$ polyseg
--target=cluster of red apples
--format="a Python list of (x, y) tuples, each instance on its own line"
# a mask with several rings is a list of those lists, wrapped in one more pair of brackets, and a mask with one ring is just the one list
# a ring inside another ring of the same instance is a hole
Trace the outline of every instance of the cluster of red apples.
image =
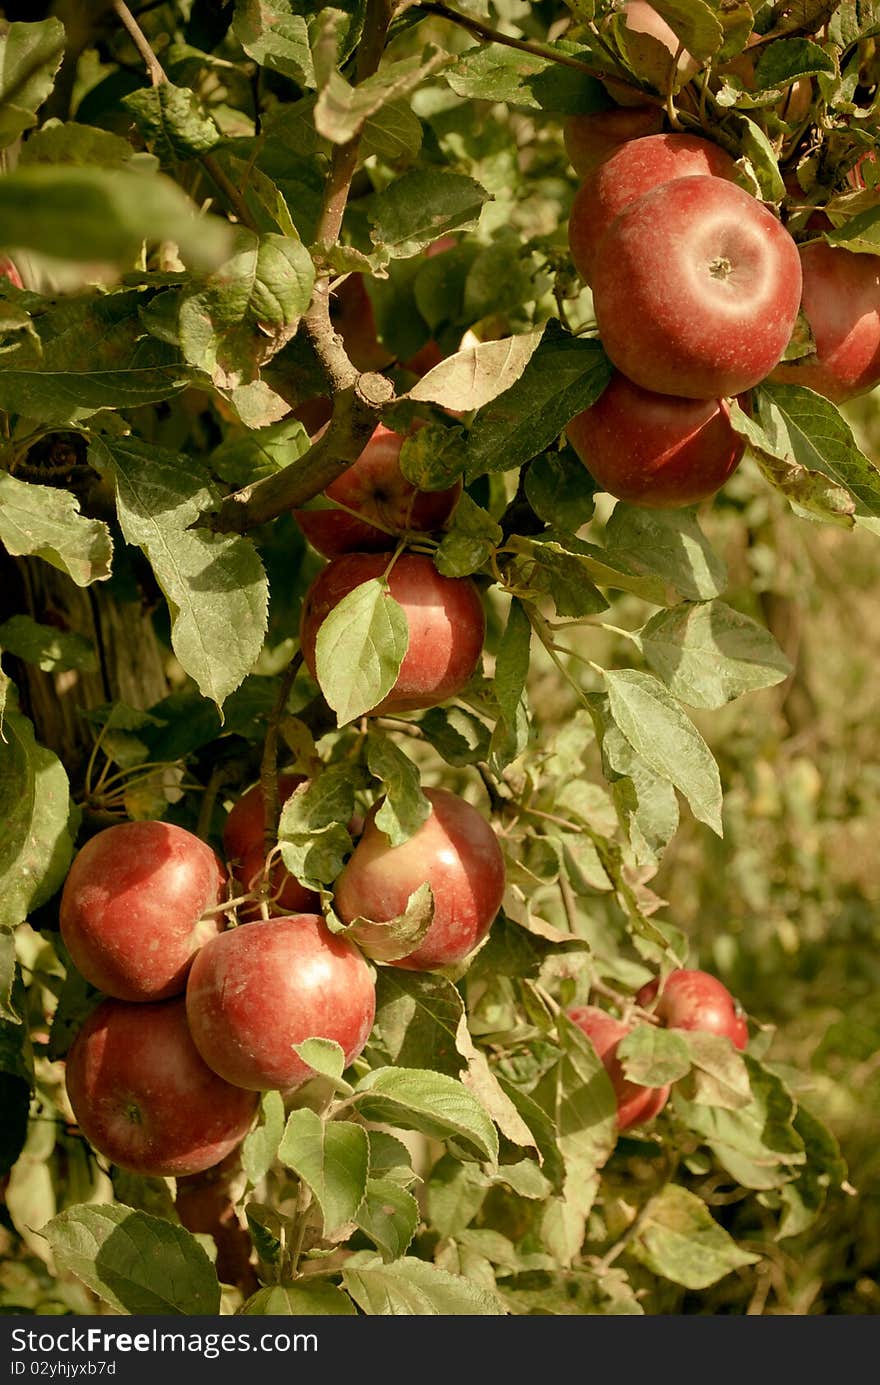
[[(599, 484), (619, 499), (659, 509), (696, 503), (714, 494), (738, 466), (745, 445), (730, 424), (730, 401), (735, 398), (748, 410), (748, 392), (766, 379), (803, 385), (838, 403), (867, 391), (880, 381), (880, 269), (874, 256), (853, 253), (817, 237), (831, 225), (820, 212), (807, 222), (807, 241), (799, 246), (777, 217), (737, 183), (740, 171), (729, 153), (705, 138), (661, 131), (658, 108), (638, 105), (569, 118), (564, 129), (569, 158), (583, 181), (575, 197), (568, 227), (574, 265), (590, 289), (602, 344), (615, 369), (610, 383), (595, 405), (574, 418), (566, 428), (569, 441)], [(801, 309), (813, 338), (808, 354), (783, 362)]]

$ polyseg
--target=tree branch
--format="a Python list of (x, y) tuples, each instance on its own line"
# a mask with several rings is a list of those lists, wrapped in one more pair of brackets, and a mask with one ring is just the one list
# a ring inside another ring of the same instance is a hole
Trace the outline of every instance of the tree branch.
[[(425, 12), (434, 14), (455, 24), (483, 40), (496, 43), (573, 68), (588, 75), (600, 77), (610, 75), (605, 69), (546, 45), (531, 41), (518, 39), (494, 29), (469, 15), (464, 14), (448, 6), (440, 0), (422, 0), (418, 7)], [(650, 101), (650, 97), (646, 92), (646, 100)], [(625, 73), (620, 80), (626, 80)]]

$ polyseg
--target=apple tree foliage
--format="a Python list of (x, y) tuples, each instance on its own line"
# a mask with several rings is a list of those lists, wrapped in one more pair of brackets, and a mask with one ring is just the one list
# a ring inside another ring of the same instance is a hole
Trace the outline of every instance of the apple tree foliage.
[[(729, 1276), (742, 1303), (780, 1245), (808, 1229), (847, 1177), (833, 1135), (774, 1060), (772, 1031), (754, 1014), (746, 1055), (718, 1037), (660, 1030), (633, 1010), (635, 992), (656, 974), (688, 963), (692, 943), (650, 884), (683, 811), (723, 835), (722, 775), (700, 729), (727, 702), (786, 679), (791, 666), (755, 613), (726, 602), (726, 564), (707, 538), (706, 510), (642, 510), (600, 497), (562, 436), (567, 421), (598, 399), (610, 371), (567, 251), (566, 217), (577, 184), (562, 147), (563, 117), (605, 107), (604, 74), (663, 104), (673, 124), (717, 139), (738, 161), (745, 182), (766, 204), (826, 208), (830, 243), (880, 254), (880, 194), (871, 158), (878, 131), (865, 65), (880, 25), (858, 0), (796, 5), (660, 0), (655, 5), (702, 67), (683, 89), (647, 89), (615, 4), (350, 0), (169, 0), (142, 8), (80, 6), (68, 32), (55, 16), (9, 22), (0, 36), (0, 245), (21, 268), (26, 287), (0, 287), (0, 544), (4, 550), (0, 682), (0, 1172), (13, 1271), (0, 1281), (6, 1309), (197, 1313), (626, 1314), (677, 1311)], [(285, 863), (327, 897), (351, 847), (350, 819), (384, 793), (400, 841), (423, 820), (422, 780), (466, 794), (492, 819), (508, 860), (506, 903), (482, 949), (454, 971), (415, 973), (393, 968), (394, 936), (376, 942), (377, 1020), (365, 1053), (345, 1072), (334, 1044), (310, 1043), (315, 1079), (289, 1097), (268, 1093), (235, 1167), (221, 1176), (227, 1228), (214, 1236), (181, 1225), (181, 1188), (109, 1167), (78, 1136), (64, 1092), (63, 1055), (96, 996), (70, 965), (57, 932), (57, 897), (82, 826), (164, 816), (218, 843), (225, 812), (267, 761), (310, 775), (315, 789), (286, 806), (278, 829)], [(363, 719), (395, 679), (407, 637), (364, 591), (316, 685), (296, 661), (300, 598), (320, 566), (290, 516), (354, 460), (377, 421), (404, 429), (416, 417), (427, 424), (403, 448), (404, 471), (426, 490), (465, 480), (464, 495), (444, 535), (418, 542), (444, 575), (475, 577), (489, 613), (482, 670), (453, 702), (399, 719)], [(749, 445), (743, 486), (782, 492), (790, 522), (878, 528), (880, 477), (835, 405), (796, 385), (762, 385), (736, 420)], [(591, 998), (637, 1020), (623, 1053), (631, 1079), (674, 1092), (654, 1123), (618, 1138), (611, 1085), (592, 1047), (564, 1011)], [(383, 357), (380, 369), (359, 371), (333, 331), (327, 289), (363, 275)], [(318, 396), (334, 399), (332, 426), (315, 447), (295, 411)], [(725, 70), (754, 33), (762, 38), (753, 85)], [(806, 77), (812, 110), (788, 125), (784, 97)], [(402, 365), (432, 340), (441, 360), (421, 376)], [(218, 1247), (237, 1244), (240, 1274)], [(425, 254), (444, 235), (454, 248)]]

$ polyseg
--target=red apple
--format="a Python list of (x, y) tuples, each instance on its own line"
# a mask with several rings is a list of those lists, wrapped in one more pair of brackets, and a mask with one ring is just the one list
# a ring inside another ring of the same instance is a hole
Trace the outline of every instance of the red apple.
[(23, 289), (23, 284), (18, 269), (12, 260), (6, 255), (0, 255), (0, 277), (7, 278), (16, 288)]
[(748, 1029), (746, 1019), (733, 996), (719, 980), (710, 974), (699, 970), (677, 969), (668, 974), (658, 999), (658, 980), (647, 983), (637, 994), (637, 1003), (644, 1008), (651, 1006), (656, 999), (655, 1013), (666, 1027), (726, 1035), (739, 1050), (745, 1049), (748, 1041)]
[(313, 1070), (294, 1052), (294, 1046), (314, 1036), (336, 1041), (343, 1048), (346, 1066), (361, 1053), (372, 1028), (375, 1010), (375, 987), (370, 968), (359, 950), (346, 938), (330, 933), (322, 917), (312, 914), (297, 915), (244, 925), (217, 937), (201, 951), (191, 971), (186, 994), (187, 1017), (194, 1042), (208, 1065), (226, 1080), (248, 1090), (292, 1089), (313, 1075)]
[(699, 137), (680, 134), (654, 134), (626, 142), (584, 181), (573, 202), (568, 225), (569, 243), (574, 264), (585, 283), (591, 283), (594, 275), (597, 250), (604, 235), (619, 214), (649, 191), (673, 179), (708, 176), (733, 181), (738, 177), (738, 169), (729, 155), (717, 145)]
[(219, 933), (226, 924), (222, 912), (212, 912), (226, 897), (226, 874), (214, 851), (203, 841), (181, 827), (159, 821), (142, 821), (117, 824), (93, 836), (77, 854), (66, 879), (60, 903), (60, 926), (64, 942), (82, 976), (107, 994), (126, 1001), (156, 1001), (183, 992), (192, 958), (202, 944)]
[(667, 1102), (670, 1090), (669, 1086), (647, 1087), (632, 1082), (624, 1076), (623, 1063), (616, 1057), (618, 1044), (633, 1028), (597, 1007), (587, 1005), (568, 1009), (567, 1015), (590, 1039), (611, 1080), (617, 1100), (617, 1124), (620, 1131), (648, 1121), (657, 1115)]
[(748, 193), (719, 177), (694, 176), (674, 179), (644, 194), (620, 213), (601, 239), (593, 268), (594, 310), (605, 351), (619, 370), (645, 389), (683, 397), (710, 400), (736, 395), (763, 381), (780, 359), (792, 334), (800, 302), (802, 275), (797, 246), (778, 220)]
[(378, 339), (374, 310), (361, 273), (350, 273), (332, 295), (330, 305), (331, 322), (341, 337), (350, 360), (359, 371), (381, 371), (393, 362), (393, 355)]
[(734, 471), (742, 456), (745, 444), (731, 428), (728, 404), (722, 400), (703, 401), (658, 394), (641, 389), (617, 371), (596, 403), (570, 421), (565, 432), (578, 456), (601, 487), (619, 499), (649, 508), (673, 508), (697, 503), (713, 495)]
[(66, 1060), (66, 1088), (78, 1124), (91, 1145), (116, 1165), (147, 1176), (175, 1176), (193, 1174), (217, 1164), (241, 1141), (250, 1128), (259, 1098), (224, 1081), (203, 1062), (190, 1036), (183, 997), (137, 1006), (116, 1000), (105, 1000), (88, 1018), (72, 1044)]
[(802, 309), (810, 326), (816, 349), (810, 355), (778, 365), (772, 373), (773, 380), (807, 387), (837, 403), (867, 392), (880, 382), (880, 263), (871, 254), (858, 254), (819, 240), (800, 247), (803, 276)]
[(335, 907), (346, 924), (361, 916), (377, 922), (390, 921), (405, 911), (409, 896), (427, 881), (434, 897), (434, 915), (424, 939), (411, 954), (394, 962), (395, 966), (425, 971), (462, 961), (486, 935), (500, 907), (505, 887), (504, 861), (496, 835), (482, 814), (465, 800), (444, 789), (426, 789), (425, 794), (431, 805), (431, 814), (408, 841), (394, 848), (375, 822), (379, 803), (369, 813), (362, 836), (335, 886)]
[[(641, 78), (662, 93), (666, 92), (672, 72), (672, 63), (680, 47), (680, 40), (668, 23), (647, 0), (624, 0), (621, 12), (625, 46), (630, 62)], [(603, 83), (611, 95), (623, 105), (631, 106), (644, 100), (643, 95), (619, 80), (608, 78)], [(687, 50), (682, 50), (676, 64), (676, 85), (682, 85), (699, 70), (700, 64)]]
[[(325, 489), (324, 496), (348, 509), (297, 510), (293, 512), (308, 540), (321, 555), (331, 558), (347, 552), (389, 551), (394, 549), (398, 536), (407, 531), (429, 533), (441, 528), (454, 509), (462, 490), (461, 480), (441, 491), (421, 492), (402, 474), (399, 459), (405, 436), (378, 424), (358, 460)], [(370, 519), (377, 521), (383, 527), (377, 528)]]
[[(410, 638), (397, 680), (389, 693), (370, 713), (375, 715), (405, 712), (434, 706), (454, 696), (465, 686), (478, 665), (485, 635), (485, 616), (477, 587), (468, 579), (441, 576), (428, 556), (403, 554), (394, 565), (388, 577), (390, 595), (405, 611)], [(304, 600), (300, 637), (304, 661), (314, 678), (316, 669), (315, 650), (318, 631), (327, 616), (347, 594), (368, 580), (380, 578), (389, 564), (387, 555), (353, 553), (332, 560), (310, 585)]]
[[(223, 844), (233, 877), (244, 890), (256, 889), (265, 863), (264, 828), (264, 800), (259, 782), (246, 791), (232, 808), (223, 829)], [(269, 876), (269, 890), (274, 899), (270, 903), (270, 908), (285, 914), (315, 911), (319, 906), (319, 896), (290, 875), (280, 860), (272, 866)], [(299, 785), (306, 782), (303, 775), (283, 774), (278, 777), (277, 785), (279, 805), (283, 805)], [(260, 917), (259, 903), (237, 907), (239, 918), (245, 920)]]
[(663, 111), (659, 106), (639, 105), (622, 108), (618, 107), (584, 114), (569, 115), (563, 122), (563, 137), (567, 155), (574, 170), (582, 177), (590, 175), (625, 143), (660, 132), (663, 121)]

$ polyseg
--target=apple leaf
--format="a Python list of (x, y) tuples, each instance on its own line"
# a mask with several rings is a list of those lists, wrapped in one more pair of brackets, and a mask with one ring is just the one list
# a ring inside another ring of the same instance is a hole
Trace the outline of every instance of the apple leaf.
[[(471, 229), (477, 225), (483, 205), (491, 195), (476, 181), (462, 174), (426, 168), (412, 170), (393, 180), (371, 203), (372, 237), (374, 245), (384, 247), (392, 258), (408, 258), (417, 255), (440, 237), (450, 232)], [(453, 407), (477, 407), (458, 404)]]
[(309, 436), (303, 424), (298, 419), (286, 418), (269, 426), (250, 429), (244, 434), (230, 436), (213, 451), (210, 458), (212, 469), (234, 489), (239, 489), (275, 473), (305, 454), (311, 445)]
[(452, 706), (431, 708), (422, 717), (418, 724), (422, 732), (443, 760), (448, 764), (458, 767), (476, 763), (486, 758), (489, 748), (489, 731), (485, 724), (474, 714), (462, 708)]
[(400, 454), (399, 462), (402, 473), (417, 489), (427, 491), (443, 490), (451, 486), (465, 471), (466, 454), (461, 427), (449, 428), (434, 424), (428, 424), (405, 437)]
[(785, 1210), (777, 1235), (777, 1240), (801, 1234), (813, 1224), (824, 1207), (829, 1190), (840, 1188), (846, 1178), (847, 1168), (841, 1157), (840, 1147), (834, 1134), (801, 1105), (794, 1119), (794, 1128), (804, 1141), (808, 1161), (797, 1171), (797, 1177), (780, 1190)]
[(586, 1271), (558, 1270), (531, 1270), (504, 1277), (498, 1287), (505, 1302), (514, 1314), (563, 1316), (604, 1315), (644, 1315), (644, 1310), (626, 1276), (615, 1265), (598, 1276)]
[(586, 564), (578, 548), (580, 541), (549, 531), (537, 537), (512, 536), (504, 547), (518, 556), (505, 566), (505, 579), (511, 592), (532, 600), (548, 594), (553, 599), (557, 616), (578, 618), (608, 609), (608, 602), (591, 579), (589, 560)]
[[(560, 1053), (558, 1060), (532, 1091), (532, 1097), (551, 1117), (557, 1130), (557, 1147), (565, 1168), (564, 1191), (578, 1186), (583, 1190), (582, 1211), (591, 1203), (598, 1183), (597, 1172), (608, 1159), (616, 1141), (616, 1101), (610, 1080), (589, 1039), (563, 1012), (557, 1018), (557, 1031)], [(527, 1122), (529, 1116), (521, 1110)]]
[(638, 644), (650, 665), (674, 695), (692, 707), (718, 708), (749, 691), (778, 684), (791, 674), (792, 665), (768, 630), (750, 618), (719, 601), (696, 604), (683, 603), (671, 610), (657, 613), (638, 634)]
[(740, 127), (740, 144), (756, 183), (754, 190), (761, 200), (776, 203), (781, 202), (786, 196), (785, 185), (780, 172), (776, 150), (767, 135), (755, 121), (740, 112), (734, 116)]
[[(661, 578), (680, 599), (705, 600), (721, 595), (727, 583), (727, 571), (724, 563), (714, 552), (702, 531), (692, 510), (654, 510), (635, 507), (618, 502), (606, 526), (605, 543), (610, 557), (623, 560), (635, 573)], [(669, 600), (659, 604), (674, 604)]]
[(353, 1099), (361, 1115), (367, 1119), (420, 1131), (437, 1139), (452, 1139), (476, 1152), (477, 1157), (495, 1163), (498, 1156), (498, 1136), (494, 1125), (477, 1099), (458, 1081), (440, 1072), (386, 1066), (368, 1073), (360, 1081)]
[(841, 226), (825, 233), (825, 239), (832, 245), (840, 246), (853, 252), (880, 255), (880, 207), (874, 206), (862, 211), (849, 219)]
[(6, 25), (0, 39), (0, 147), (7, 148), (25, 131), (37, 123), (36, 112), (50, 94), (65, 51), (65, 29), (58, 17), (31, 23), (13, 22)]
[(241, 1148), (241, 1162), (250, 1183), (254, 1186), (265, 1176), (275, 1159), (285, 1126), (285, 1116), (283, 1100), (279, 1092), (267, 1091), (262, 1094), (260, 1102), (259, 1122), (244, 1139)]
[(290, 0), (236, 0), (232, 29), (245, 51), (258, 65), (280, 73), (301, 86), (312, 87), (316, 84), (307, 21), (302, 14), (296, 12)]
[(795, 460), (792, 445), (781, 417), (765, 407), (761, 422), (748, 416), (735, 402), (731, 408), (731, 425), (746, 441), (750, 451), (766, 480), (784, 495), (796, 513), (801, 513), (804, 517), (852, 528), (854, 523), (855, 500), (848, 490), (830, 480), (819, 471), (808, 469)]
[(196, 293), (182, 297), (179, 317), (180, 345), (188, 362), (206, 373), (218, 387), (231, 388), (256, 381), (259, 369), (293, 337), (311, 298), (315, 272), (309, 253), (298, 239), (272, 234), (257, 235), (240, 230), (237, 251)]
[(537, 347), (544, 327), (501, 340), (484, 342), (458, 351), (427, 372), (410, 391), (409, 398), (463, 411), (478, 409), (505, 392), (519, 378)]
[(91, 641), (79, 634), (39, 623), (26, 615), (20, 614), (11, 617), (0, 625), (0, 649), (9, 653), (48, 672), (57, 672), (75, 669), (84, 672), (98, 672), (98, 663), (95, 649)]
[[(505, 471), (531, 460), (552, 446), (572, 418), (596, 402), (610, 379), (611, 367), (599, 343), (568, 335), (555, 320), (551, 320), (516, 378), (508, 380), (502, 389), (486, 398), (468, 436), (468, 479), (490, 472)], [(578, 462), (588, 483), (586, 469)], [(481, 407), (474, 404), (457, 407)]]
[(345, 1067), (345, 1057), (344, 1050), (336, 1041), (317, 1037), (313, 1037), (293, 1046), (294, 1050), (300, 1058), (312, 1068), (315, 1073), (328, 1078), (335, 1083), (349, 1091), (348, 1085), (340, 1081)]
[(332, 1239), (354, 1220), (365, 1197), (369, 1168), (369, 1141), (366, 1129), (350, 1121), (323, 1120), (311, 1109), (303, 1108), (290, 1113), (279, 1150), (279, 1158), (308, 1185), (322, 1213), (325, 1238)]
[(797, 1174), (797, 1169), (806, 1162), (803, 1140), (794, 1127), (795, 1104), (780, 1078), (747, 1055), (741, 1055), (749, 1076), (752, 1100), (736, 1109), (688, 1102), (682, 1090), (676, 1089), (672, 1098), (676, 1112), (686, 1123), (688, 1128), (708, 1145), (721, 1165), (742, 1187), (763, 1190), (781, 1187)]
[(422, 54), (384, 64), (378, 72), (353, 86), (336, 70), (332, 70), (317, 99), (314, 112), (315, 127), (320, 135), (336, 144), (345, 144), (361, 132), (370, 116), (374, 116), (391, 101), (408, 95), (427, 78), (454, 60), (451, 55), (429, 43)]
[(558, 451), (548, 451), (534, 457), (525, 474), (525, 495), (536, 515), (547, 524), (563, 531), (575, 532), (592, 518), (595, 510), (596, 485), (585, 467), (569, 445)]
[(0, 1022), (15, 1025), (21, 1025), (21, 1016), (14, 1006), (13, 995), (17, 973), (17, 962), (14, 929), (6, 925), (0, 925)]
[(316, 644), (316, 677), (325, 698), (342, 726), (369, 712), (381, 703), (395, 685), (408, 646), (409, 630), (405, 610), (392, 598), (387, 581), (372, 579), (357, 586), (340, 601), (324, 620), (318, 632)]
[(512, 723), (524, 695), (530, 662), (531, 626), (528, 616), (520, 601), (512, 599), (507, 622), (497, 650), (494, 683), (494, 690), (502, 716)]
[[(30, 165), (6, 174), (0, 182), (0, 242), (64, 260), (131, 265), (144, 241), (173, 241), (186, 261), (203, 268), (214, 268), (228, 253), (232, 237), (229, 226), (218, 218), (197, 214), (194, 204), (170, 178), (158, 173), (137, 172), (133, 169)], [(34, 206), (40, 207), (40, 216), (34, 216)]]
[(13, 927), (24, 920), (31, 910), (51, 898), (64, 879), (72, 857), (73, 844), (69, 826), (70, 805), (68, 780), (63, 765), (52, 752), (36, 743), (32, 723), (16, 710), (6, 710), (0, 737), (0, 821), (4, 822), (0, 845), (0, 926)]
[(424, 881), (409, 897), (404, 912), (389, 920), (373, 920), (358, 916), (343, 930), (353, 938), (364, 953), (373, 960), (384, 962), (392, 962), (409, 955), (422, 943), (430, 928), (434, 915), (434, 899), (430, 884)]
[(668, 24), (687, 52), (702, 61), (712, 57), (720, 50), (725, 32), (714, 7), (702, 0), (654, 0), (652, 7)]
[(357, 1215), (357, 1224), (375, 1245), (386, 1263), (395, 1261), (405, 1254), (419, 1225), (420, 1212), (417, 1200), (391, 1178), (368, 1178), (365, 1198)]
[(340, 872), (345, 859), (351, 852), (351, 839), (344, 824), (349, 821), (354, 810), (355, 779), (347, 765), (330, 765), (308, 783), (299, 786), (282, 807), (278, 838), (285, 867), (297, 879), (313, 889), (332, 882)]
[(431, 814), (431, 805), (421, 789), (419, 770), (394, 741), (382, 733), (371, 729), (367, 737), (367, 765), (370, 773), (383, 784), (384, 797), (375, 819), (376, 825), (388, 838), (393, 848), (407, 842)]
[(454, 1077), (459, 1076), (465, 1061), (456, 1046), (456, 1036), (464, 1011), (462, 999), (452, 982), (437, 974), (413, 972), (392, 967), (379, 969), (376, 985), (376, 1015), (367, 1050), (373, 1064), (390, 1064), (396, 1067), (429, 1069)]
[(254, 229), (260, 233), (277, 233), (285, 237), (297, 239), (299, 235), (286, 199), (278, 185), (250, 159), (238, 157), (227, 144), (216, 151), (213, 156), (217, 163), (240, 190), (242, 197), (250, 212)]
[[(545, 45), (548, 56), (488, 44), (469, 48), (445, 75), (445, 79), (455, 94), (467, 100), (502, 102), (515, 106), (566, 114), (589, 113), (607, 108), (608, 98), (599, 80), (561, 65), (552, 54), (554, 44)], [(586, 51), (574, 45), (557, 45), (560, 53), (575, 56)]]
[(143, 140), (164, 165), (178, 159), (190, 159), (210, 151), (222, 141), (221, 131), (194, 92), (166, 81), (136, 91), (123, 98), (122, 103), (132, 114)]
[(616, 1056), (622, 1061), (626, 1077), (633, 1082), (650, 1087), (662, 1087), (685, 1076), (691, 1069), (691, 1055), (686, 1039), (676, 1031), (645, 1023), (636, 1025), (617, 1045)]
[(380, 1264), (364, 1254), (364, 1259), (350, 1258), (342, 1269), (343, 1284), (364, 1314), (370, 1316), (398, 1315), (445, 1316), (503, 1315), (506, 1310), (494, 1294), (460, 1276), (451, 1274), (426, 1261), (412, 1257), (404, 1257), (389, 1264)]
[(127, 542), (143, 548), (167, 601), (171, 617), (171, 642), (176, 656), (205, 698), (211, 698), (219, 708), (250, 671), (261, 649), (267, 624), (268, 586), (260, 558), (250, 539), (190, 528), (202, 511), (218, 501), (204, 468), (194, 459), (130, 438), (95, 438), (88, 456), (100, 472), (109, 472), (115, 482), (118, 518)]
[(757, 1263), (760, 1257), (740, 1249), (729, 1234), (714, 1220), (704, 1202), (693, 1193), (676, 1184), (669, 1184), (649, 1202), (631, 1247), (636, 1258), (654, 1273), (692, 1290), (707, 1288), (735, 1269)]
[[(591, 710), (600, 736), (603, 771), (610, 784), (616, 814), (628, 838), (638, 864), (655, 866), (679, 826), (679, 808), (674, 788), (666, 777), (657, 773), (639, 756), (613, 720), (607, 697), (591, 699)], [(642, 928), (643, 936), (663, 945), (665, 940), (658, 936), (655, 926), (648, 920), (649, 928)], [(642, 920), (634, 920), (640, 927)]]
[(50, 1220), (40, 1233), (48, 1240), (59, 1267), (73, 1274), (116, 1311), (125, 1314), (180, 1315), (212, 1315), (220, 1313), (220, 1287), (214, 1267), (197, 1239), (181, 1226), (120, 1204), (74, 1206)]
[(250, 1296), (237, 1311), (237, 1315), (310, 1317), (327, 1315), (342, 1316), (357, 1316), (357, 1311), (351, 1299), (343, 1290), (328, 1282), (312, 1276), (306, 1281), (301, 1280), (293, 1284), (274, 1284), (260, 1289)]
[(491, 557), (503, 539), (502, 529), (489, 513), (475, 502), (465, 491), (460, 498), (435, 557), (435, 565), (441, 574), (448, 577), (466, 577), (479, 570)]
[(150, 295), (139, 290), (116, 290), (96, 296), (85, 295), (46, 300), (44, 310), (34, 310), (31, 318), (40, 338), (42, 351), (35, 358), (26, 340), (0, 355), (0, 408), (51, 424), (62, 424), (83, 419), (104, 408), (128, 408), (172, 398), (189, 384), (189, 373), (176, 346), (147, 335), (141, 315), (150, 302)]
[(364, 124), (359, 149), (359, 156), (363, 162), (374, 156), (391, 163), (410, 163), (416, 158), (422, 146), (423, 132), (421, 122), (412, 109), (408, 99), (391, 100), (368, 118)]
[(698, 1104), (735, 1109), (748, 1105), (751, 1100), (751, 1090), (748, 1070), (741, 1054), (726, 1036), (700, 1031), (681, 1031), (688, 1045), (693, 1065), (691, 1075), (681, 1086), (682, 1095)]
[(718, 767), (705, 741), (679, 704), (654, 676), (632, 669), (604, 671), (611, 715), (626, 738), (646, 764), (662, 777), (667, 779), (685, 796), (698, 820), (704, 822), (719, 836), (723, 835), (721, 815), (722, 792)]
[(794, 385), (764, 384), (758, 393), (758, 413), (760, 422), (768, 432), (779, 440), (787, 438), (796, 461), (802, 466), (822, 473), (856, 499), (856, 514), (875, 518), (880, 517), (880, 471), (861, 451), (856, 443), (851, 429), (836, 406), (813, 391)]
[(763, 47), (755, 67), (755, 81), (758, 89), (772, 89), (786, 86), (801, 77), (835, 72), (835, 64), (832, 58), (822, 47), (808, 39), (794, 37), (777, 39)]
[(0, 472), (0, 541), (11, 555), (39, 557), (70, 577), (80, 587), (110, 577), (112, 542), (107, 525), (102, 521), (81, 515), (76, 498), (69, 491), (22, 481), (4, 472)]
[(38, 164), (52, 165), (69, 164), (84, 167), (122, 168), (129, 166), (135, 169), (156, 170), (158, 165), (153, 155), (134, 149), (131, 143), (119, 135), (74, 121), (64, 122), (50, 122), (38, 130), (32, 131), (21, 148), (18, 162), (19, 166)]

